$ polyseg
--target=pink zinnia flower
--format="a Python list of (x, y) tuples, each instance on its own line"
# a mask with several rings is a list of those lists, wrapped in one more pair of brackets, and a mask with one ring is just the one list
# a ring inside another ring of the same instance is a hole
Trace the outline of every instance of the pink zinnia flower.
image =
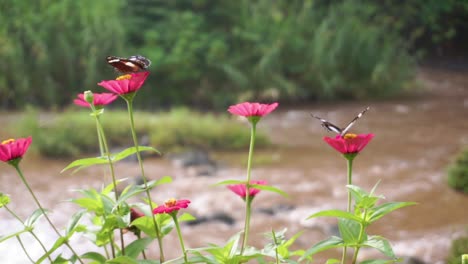
[(258, 116), (258, 117), (262, 117), (270, 113), (277, 108), (278, 104), (279, 103), (267, 104), (245, 102), (243, 103), (242, 103), (230, 106), (228, 110), (231, 114), (247, 117)]
[[(246, 184), (237, 184), (233, 185), (228, 185), (227, 188), (228, 188), (243, 199), (245, 200), (247, 192)], [(249, 188), (249, 197), (253, 197), (260, 192), (260, 190), (255, 188)], [(249, 184), (266, 185), (267, 183), (268, 182), (261, 180), (253, 180), (249, 182), (251, 183)]]
[(342, 136), (338, 135), (334, 138), (324, 137), (324, 141), (325, 141), (331, 146), (338, 151), (343, 154), (347, 154), (358, 153), (367, 145), (374, 136), (373, 134), (361, 134), (357, 135), (355, 134), (349, 133)]
[[(117, 94), (107, 93), (93, 93), (93, 104), (96, 106), (100, 107), (109, 104), (115, 100), (118, 96)], [(77, 97), (79, 98), (75, 99), (74, 100), (74, 104), (84, 107), (90, 107), (90, 104), (86, 101), (84, 97), (84, 93), (80, 93)]]
[(141, 88), (150, 72), (146, 72), (142, 72), (134, 73), (129, 74), (120, 76), (115, 80), (110, 80), (102, 81), (97, 84), (108, 90), (119, 95), (122, 95), (135, 92)]
[(9, 139), (2, 142), (1, 141), (0, 148), (0, 160), (4, 162), (8, 162), (19, 158), (22, 158), (25, 153), (32, 142), (32, 138), (30, 137), (26, 137), (28, 138)]
[(189, 200), (177, 200), (173, 198), (171, 198), (162, 205), (158, 206), (157, 208), (153, 209), (153, 214), (157, 214), (170, 213), (176, 211), (177, 211), (183, 208), (187, 208), (190, 202)]

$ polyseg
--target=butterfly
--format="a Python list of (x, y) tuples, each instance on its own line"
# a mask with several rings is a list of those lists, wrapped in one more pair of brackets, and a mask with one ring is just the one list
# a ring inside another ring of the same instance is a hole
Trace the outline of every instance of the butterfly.
[(354, 124), (358, 119), (362, 117), (364, 113), (370, 109), (370, 107), (367, 107), (357, 115), (344, 129), (342, 129), (339, 127), (322, 118), (319, 117), (312, 114), (311, 113), (312, 117), (313, 117), (321, 121), (322, 124), (321, 124), (326, 130), (337, 133), (338, 134), (341, 136), (344, 136)]
[(146, 69), (151, 65), (151, 61), (143, 56), (139, 55), (133, 55), (135, 56), (131, 56), (128, 58), (123, 58), (114, 56), (110, 56), (106, 57), (107, 63), (114, 67), (116, 70), (122, 73), (129, 73), (142, 71)]

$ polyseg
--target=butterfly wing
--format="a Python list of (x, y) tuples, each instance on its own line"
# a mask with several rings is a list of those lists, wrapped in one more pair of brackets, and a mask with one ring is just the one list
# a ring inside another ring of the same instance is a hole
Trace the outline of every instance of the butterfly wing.
[(118, 71), (122, 73), (127, 73), (138, 72), (144, 70), (150, 66), (151, 62), (150, 60), (140, 55), (135, 55), (128, 58), (124, 58), (113, 56), (108, 56), (106, 59), (108, 63)]
[(344, 136), (354, 124), (358, 119), (362, 117), (364, 113), (370, 109), (370, 107), (367, 107), (362, 111), (347, 125), (339, 134), (342, 136)]
[(322, 126), (327, 130), (331, 132), (336, 132), (334, 133), (340, 134), (342, 133), (342, 129), (328, 121), (324, 119), (319, 117), (312, 114), (311, 113), (312, 117), (313, 117), (319, 120), (320, 120)]

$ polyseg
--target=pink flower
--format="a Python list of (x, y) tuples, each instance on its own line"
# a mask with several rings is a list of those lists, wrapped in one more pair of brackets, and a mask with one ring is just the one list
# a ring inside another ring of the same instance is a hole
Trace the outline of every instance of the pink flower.
[(2, 142), (1, 141), (0, 148), (0, 160), (4, 162), (8, 162), (15, 159), (22, 158), (28, 149), (28, 148), (32, 142), (32, 137), (27, 138), (9, 139)]
[(349, 133), (343, 136), (338, 135), (334, 138), (324, 137), (324, 141), (325, 141), (331, 146), (338, 151), (343, 154), (359, 153), (370, 141), (374, 136), (373, 134), (361, 134), (357, 135), (355, 134)]
[(102, 81), (97, 84), (108, 90), (119, 95), (122, 95), (135, 92), (141, 88), (150, 72), (139, 72), (137, 73), (133, 73), (120, 76), (115, 80), (110, 80)]
[[(117, 94), (107, 93), (93, 93), (93, 104), (96, 106), (103, 106), (109, 104), (115, 100), (118, 96)], [(84, 97), (84, 93), (81, 93), (77, 95), (78, 98), (74, 100), (74, 104), (84, 107), (90, 107), (90, 104), (86, 101)]]
[(153, 209), (153, 214), (157, 214), (170, 213), (174, 211), (177, 211), (183, 208), (187, 208), (190, 202), (189, 200), (177, 200), (173, 198), (171, 198), (162, 205), (158, 206), (157, 208)]
[(247, 117), (255, 116), (262, 117), (270, 113), (277, 108), (278, 104), (279, 103), (267, 104), (245, 102), (243, 103), (242, 103), (230, 106), (228, 110), (231, 114)]
[[(237, 184), (233, 185), (228, 185), (227, 188), (228, 188), (243, 199), (245, 200), (247, 192), (246, 184)], [(249, 188), (249, 197), (253, 197), (261, 191), (258, 189), (253, 188)], [(251, 183), (249, 184), (266, 185), (267, 183), (268, 182), (261, 180), (253, 180), (249, 182)]]

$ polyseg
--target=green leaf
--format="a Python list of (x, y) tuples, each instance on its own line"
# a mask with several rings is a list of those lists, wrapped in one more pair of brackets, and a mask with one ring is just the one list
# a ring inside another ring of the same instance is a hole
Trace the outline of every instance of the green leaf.
[(105, 263), (107, 258), (99, 253), (95, 252), (88, 252), (80, 256), (80, 258), (85, 259), (93, 260), (98, 263)]
[(131, 224), (139, 229), (144, 233), (147, 235), (152, 238), (157, 238), (153, 222), (152, 217), (147, 216), (143, 216), (134, 220)]
[[(137, 151), (136, 147), (134, 146), (132, 147), (130, 147), (118, 153), (114, 156), (112, 160), (115, 162), (126, 158), (127, 157), (136, 153)], [(144, 146), (138, 146), (138, 152), (150, 151), (158, 154), (161, 155), (161, 153), (156, 149), (152, 147)]]
[(109, 260), (104, 263), (113, 264), (138, 264), (138, 261), (136, 259), (128, 257), (129, 256), (120, 256), (110, 260)]
[[(338, 225), (340, 233), (346, 245), (355, 245), (359, 243), (359, 234), (361, 229), (361, 225), (360, 223), (353, 220), (349, 219), (340, 218), (338, 221)], [(366, 236), (364, 236), (361, 241), (366, 239)]]
[(334, 236), (331, 237), (325, 240), (319, 242), (307, 250), (303, 256), (299, 259), (299, 261), (303, 260), (311, 255), (333, 248), (341, 247), (344, 245), (344, 241), (341, 238)]
[(195, 219), (197, 218), (192, 215), (188, 213), (183, 213), (183, 214), (177, 217), (179, 222), (183, 222), (197, 220)]
[(7, 195), (3, 193), (0, 193), (0, 208), (1, 208), (10, 203), (10, 197)]
[(139, 239), (138, 239), (134, 241), (125, 247), (125, 252), (126, 256), (134, 258), (137, 258), (140, 253), (153, 241), (153, 238), (147, 237)]
[(267, 185), (251, 184), (251, 187), (254, 188), (261, 190), (272, 192), (282, 195), (284, 197), (288, 197), (288, 194), (285, 192), (275, 187)]
[[(41, 209), (37, 209), (25, 220), (24, 225), (30, 227), (34, 226), (35, 222), (39, 220), (38, 219), (44, 215), (43, 211)], [(45, 210), (45, 213), (47, 213), (47, 210)]]
[(108, 164), (108, 162), (109, 162), (107, 157), (95, 157), (91, 158), (87, 158), (76, 160), (71, 163), (62, 170), (61, 173), (65, 172), (65, 171), (75, 167), (80, 167), (73, 171), (73, 173), (74, 173), (83, 168), (94, 165), (104, 164)]
[(71, 218), (68, 225), (66, 229), (66, 234), (72, 234), (77, 226), (79, 221), (81, 218), (86, 212), (87, 211), (82, 210), (77, 212), (76, 212)]
[(375, 259), (377, 260), (368, 260), (360, 262), (360, 264), (388, 264), (398, 262), (395, 260), (381, 260)]
[(224, 185), (241, 184), (246, 184), (246, 181), (236, 180), (224, 180), (226, 181), (222, 181), (215, 184), (212, 186)]
[(1, 243), (13, 237), (15, 237), (23, 233), (29, 232), (29, 229), (26, 228), (26, 229), (16, 232), (6, 236), (0, 236), (0, 243)]
[[(95, 165), (109, 164), (109, 158), (106, 156), (100, 156), (102, 157), (85, 158), (74, 161), (64, 168), (61, 172), (62, 173), (67, 170), (76, 167), (79, 167), (72, 172), (74, 173), (83, 168)], [(110, 160), (114, 163), (136, 153), (137, 151), (135, 146), (126, 149), (114, 155), (110, 155)], [(151, 151), (160, 154), (158, 150), (152, 147), (142, 146), (138, 146), (138, 151), (140, 152), (147, 151)]]
[(314, 214), (308, 217), (307, 219), (323, 216), (330, 217), (343, 218), (353, 220), (359, 222), (363, 221), (364, 220), (355, 215), (345, 211), (339, 210), (324, 210), (326, 211), (321, 211)]
[(373, 212), (370, 215), (368, 220), (370, 223), (374, 222), (382, 217), (387, 214), (397, 209), (417, 204), (418, 203), (412, 202), (393, 202), (391, 203), (386, 203), (379, 206), (373, 208)]
[(363, 246), (366, 246), (374, 248), (378, 250), (384, 254), (385, 255), (392, 258), (396, 258), (396, 257), (390, 244), (386, 238), (379, 236), (372, 236), (362, 243)]
[(46, 259), (47, 258), (67, 241), (67, 238), (65, 237), (59, 237), (54, 244), (51, 249), (44, 254), (40, 259), (36, 261), (36, 263), (40, 263)]
[(341, 261), (337, 259), (328, 259), (325, 264), (332, 264), (341, 263)]

